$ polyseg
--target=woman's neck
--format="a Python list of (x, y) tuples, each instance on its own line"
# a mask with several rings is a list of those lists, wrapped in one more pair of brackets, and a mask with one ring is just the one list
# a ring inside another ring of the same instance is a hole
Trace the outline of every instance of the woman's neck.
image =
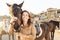
[(28, 25), (27, 22), (23, 22), (23, 24), (25, 28), (29, 26)]

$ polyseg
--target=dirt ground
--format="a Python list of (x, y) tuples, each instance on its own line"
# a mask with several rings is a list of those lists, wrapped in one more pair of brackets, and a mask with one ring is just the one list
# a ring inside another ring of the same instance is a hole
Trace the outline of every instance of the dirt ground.
[(54, 40), (60, 40), (60, 30), (55, 30), (55, 34), (53, 35), (55, 35)]
[[(55, 30), (54, 39), (55, 40), (60, 40), (60, 30)], [(8, 36), (9, 37), (10, 36), (6, 35), (3, 35), (2, 38), (2, 40), (9, 40)], [(15, 40), (16, 40), (15, 36), (14, 39)], [(11, 38), (11, 40), (12, 40), (12, 39)], [(44, 39), (43, 38), (43, 40), (44, 40)]]

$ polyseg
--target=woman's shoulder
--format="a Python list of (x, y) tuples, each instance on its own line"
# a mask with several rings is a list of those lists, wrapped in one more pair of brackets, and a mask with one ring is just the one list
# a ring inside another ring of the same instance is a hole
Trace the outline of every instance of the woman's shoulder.
[(35, 27), (34, 24), (35, 23), (31, 23), (30, 25), (31, 27)]

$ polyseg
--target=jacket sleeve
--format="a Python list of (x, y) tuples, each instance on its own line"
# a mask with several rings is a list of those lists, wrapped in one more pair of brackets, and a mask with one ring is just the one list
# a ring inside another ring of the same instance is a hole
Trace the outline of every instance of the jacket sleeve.
[(36, 37), (36, 29), (34, 25), (32, 27), (32, 35), (35, 40)]
[(34, 25), (32, 26), (31, 27), (31, 35), (27, 35), (26, 37), (31, 39), (32, 40), (32, 39), (35, 40), (36, 36), (36, 29)]

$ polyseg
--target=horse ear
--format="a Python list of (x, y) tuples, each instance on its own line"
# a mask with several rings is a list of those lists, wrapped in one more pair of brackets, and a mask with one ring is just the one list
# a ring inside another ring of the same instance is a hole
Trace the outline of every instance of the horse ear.
[(19, 5), (21, 8), (22, 6), (24, 2), (24, 1), (20, 4)]
[(11, 5), (7, 3), (6, 3), (9, 8)]

